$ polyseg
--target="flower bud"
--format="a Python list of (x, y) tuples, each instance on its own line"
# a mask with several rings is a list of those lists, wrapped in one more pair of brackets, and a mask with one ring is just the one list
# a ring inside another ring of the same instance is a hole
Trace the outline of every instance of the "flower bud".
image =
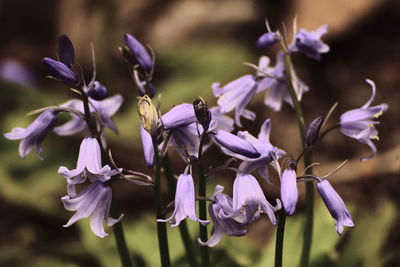
[(95, 100), (103, 100), (107, 95), (107, 88), (100, 83), (101, 82), (95, 81), (93, 85), (89, 88), (87, 95)]
[(68, 68), (71, 68), (74, 63), (74, 49), (72, 43), (68, 37), (68, 36), (64, 34), (65, 35), (60, 36), (58, 42), (58, 54), (60, 62), (64, 63)]
[(310, 146), (314, 144), (318, 138), (321, 126), (324, 120), (324, 118), (323, 116), (319, 116), (310, 123), (306, 128), (304, 138), (305, 142), (307, 146)]
[(246, 140), (239, 137), (224, 130), (218, 130), (216, 133), (215, 137), (215, 141), (220, 145), (225, 148), (233, 152), (246, 157), (249, 158), (257, 158), (261, 155), (253, 145)]
[(129, 34), (125, 34), (124, 36), (124, 40), (126, 45), (129, 49), (132, 55), (141, 68), (146, 72), (149, 73), (153, 67), (153, 62), (143, 45), (139, 42), (132, 36)]
[(257, 48), (264, 49), (266, 49), (274, 45), (277, 41), (281, 39), (281, 38), (277, 33), (273, 32), (267, 32), (269, 33), (264, 33), (264, 34), (260, 36), (256, 43)]
[(158, 116), (157, 111), (150, 98), (146, 95), (144, 97), (140, 97), (139, 99), (138, 106), (138, 113), (144, 129), (153, 137), (155, 136), (157, 132), (157, 128)]
[(70, 85), (75, 86), (79, 83), (76, 74), (69, 68), (63, 63), (47, 57), (46, 57), (41, 60), (41, 61), (46, 70), (49, 74), (55, 78), (60, 80)]
[(202, 126), (205, 132), (208, 130), (210, 122), (211, 122), (211, 113), (208, 108), (207, 103), (202, 99), (200, 98), (195, 100), (194, 99), (193, 106), (196, 117), (198, 121)]

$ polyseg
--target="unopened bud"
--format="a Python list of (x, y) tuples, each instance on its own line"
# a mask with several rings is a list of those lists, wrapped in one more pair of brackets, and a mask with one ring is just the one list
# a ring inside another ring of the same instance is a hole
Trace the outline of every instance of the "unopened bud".
[(93, 85), (88, 91), (87, 95), (95, 100), (103, 100), (107, 95), (107, 91), (106, 87), (101, 84), (100, 82), (96, 81), (95, 81)]
[(314, 144), (318, 138), (321, 126), (324, 120), (324, 118), (323, 116), (319, 116), (310, 123), (307, 127), (305, 131), (304, 139), (307, 146), (310, 146)]
[(211, 122), (211, 112), (209, 111), (207, 103), (201, 98), (199, 98), (195, 100), (194, 99), (193, 106), (196, 117), (198, 121), (202, 126), (205, 133), (208, 130), (210, 122)]
[(68, 37), (68, 36), (64, 34), (65, 35), (60, 36), (58, 42), (58, 54), (60, 62), (64, 63), (67, 67), (71, 68), (74, 63), (74, 49), (72, 43)]
[(153, 137), (155, 136), (157, 132), (157, 128), (158, 116), (157, 111), (150, 98), (146, 95), (143, 97), (139, 97), (138, 108), (138, 113), (144, 129)]

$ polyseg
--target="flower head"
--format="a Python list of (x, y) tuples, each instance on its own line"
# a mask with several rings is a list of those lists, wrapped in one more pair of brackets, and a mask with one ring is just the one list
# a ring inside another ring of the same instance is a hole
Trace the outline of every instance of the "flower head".
[(315, 60), (320, 60), (321, 54), (329, 52), (329, 46), (321, 41), (321, 36), (327, 33), (328, 29), (328, 25), (323, 25), (313, 32), (309, 32), (301, 28), (299, 32), (295, 38), (295, 46), (292, 51), (299, 51), (305, 54), (306, 56)]
[(360, 161), (364, 161), (372, 158), (376, 153), (376, 148), (371, 139), (378, 139), (378, 132), (375, 127), (375, 124), (379, 124), (379, 122), (373, 119), (377, 118), (384, 113), (388, 108), (388, 104), (382, 104), (375, 106), (370, 107), (370, 105), (375, 96), (376, 87), (374, 81), (367, 79), (366, 82), (370, 84), (372, 88), (372, 96), (361, 108), (355, 109), (348, 111), (341, 115), (340, 122), (341, 132), (346, 135), (357, 140), (362, 143), (367, 144), (371, 149), (371, 155), (367, 157), (363, 157)]
[(292, 215), (295, 211), (298, 198), (298, 193), (296, 177), (296, 171), (293, 169), (289, 168), (284, 170), (282, 175), (281, 182), (281, 198), (285, 211), (287, 215)]
[(354, 224), (351, 216), (344, 203), (342, 199), (326, 179), (322, 179), (321, 181), (317, 183), (317, 189), (330, 213), (332, 217), (336, 220), (335, 227), (338, 234), (341, 235), (343, 231), (343, 226), (354, 227)]
[(57, 120), (57, 116), (55, 110), (46, 110), (32, 123), (26, 128), (15, 128), (9, 133), (5, 133), (4, 137), (11, 140), (17, 140), (21, 139), (19, 147), (19, 153), (22, 158), (26, 158), (24, 157), (31, 152), (33, 146), (36, 146), (36, 152), (43, 161), (41, 143), (45, 137), (51, 130), (54, 126)]

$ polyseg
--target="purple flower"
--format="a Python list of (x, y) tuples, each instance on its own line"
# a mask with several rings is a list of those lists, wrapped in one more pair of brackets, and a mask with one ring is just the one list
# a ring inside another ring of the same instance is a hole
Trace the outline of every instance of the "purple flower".
[(59, 61), (63, 63), (69, 68), (73, 67), (74, 61), (74, 49), (72, 43), (68, 37), (68, 36), (64, 34), (65, 35), (60, 36), (58, 42), (58, 51)]
[(187, 216), (191, 220), (200, 222), (202, 225), (206, 225), (210, 222), (207, 220), (201, 220), (196, 216), (195, 199), (195, 195), (193, 179), (190, 174), (181, 174), (178, 179), (177, 184), (174, 204), (175, 206), (174, 210), (170, 218), (166, 219), (157, 219), (157, 222), (170, 222), (172, 227), (177, 227), (183, 219), (184, 220)]
[(285, 169), (283, 172), (281, 180), (281, 198), (285, 211), (287, 215), (291, 215), (294, 213), (298, 199), (298, 193), (296, 177), (296, 171), (292, 169)]
[(197, 121), (197, 120), (193, 107), (193, 105), (188, 103), (185, 103), (175, 106), (169, 111), (163, 115), (162, 114), (161, 120), (163, 127), (165, 130), (169, 130), (181, 127), (186, 126)]
[(141, 123), (140, 126), (140, 131), (142, 144), (144, 155), (145, 163), (148, 168), (152, 168), (154, 165), (154, 154), (153, 141), (151, 136), (143, 127)]
[(292, 51), (299, 51), (303, 53), (308, 57), (319, 61), (322, 53), (326, 53), (329, 52), (329, 46), (321, 41), (321, 36), (327, 33), (328, 29), (328, 25), (323, 25), (313, 32), (309, 32), (301, 28), (299, 32), (295, 38), (295, 46)]
[(0, 79), (18, 84), (22, 86), (24, 86), (28, 87), (33, 85), (33, 84), (36, 80), (36, 78), (33, 72), (25, 66), (19, 62), (15, 60), (11, 59), (5, 59), (0, 61)]
[(268, 32), (261, 35), (257, 41), (256, 46), (261, 49), (266, 49), (274, 45), (277, 41), (282, 40), (282, 39), (281, 35), (277, 32), (272, 32), (269, 25), (268, 21), (266, 19), (266, 24), (267, 30)]
[[(213, 197), (214, 202), (209, 204), (208, 208), (211, 219), (214, 223), (213, 227), (211, 231), (211, 236), (208, 241), (204, 242), (198, 237), (198, 242), (203, 246), (213, 247), (221, 240), (223, 233), (225, 233), (230, 236), (244, 236), (248, 231), (244, 229), (240, 229), (240, 225), (238, 221), (235, 220), (235, 218), (227, 218), (225, 217), (233, 212), (232, 202), (232, 198), (222, 193), (224, 187), (220, 185), (217, 185), (214, 192)], [(236, 218), (240, 221), (243, 218)]]
[[(262, 56), (259, 61), (259, 68), (270, 76), (264, 78), (259, 82), (258, 87), (256, 93), (266, 91), (264, 103), (275, 111), (279, 111), (281, 108), (283, 100), (293, 107), (293, 105), (287, 85), (286, 81), (285, 70), (285, 55), (281, 50), (277, 55), (276, 59), (276, 63), (274, 67), (269, 67), (270, 61), (269, 57)], [(306, 85), (300, 80), (298, 78), (293, 67), (291, 69), (291, 76), (292, 81), (298, 100), (301, 101), (302, 96), (303, 92), (305, 92), (309, 90), (308, 86)], [(262, 77), (265, 76), (261, 71), (257, 74)]]
[(85, 189), (75, 196), (72, 197), (68, 195), (61, 198), (62, 201), (66, 210), (73, 211), (77, 211), (63, 227), (68, 227), (79, 220), (90, 216), (90, 226), (93, 233), (102, 238), (108, 235), (104, 230), (104, 219), (108, 226), (111, 226), (118, 222), (123, 218), (124, 214), (121, 214), (118, 219), (109, 218), (109, 213), (112, 196), (112, 189), (100, 180), (96, 180), (85, 188)]
[(332, 217), (336, 220), (335, 227), (338, 234), (341, 235), (343, 231), (343, 226), (354, 227), (354, 224), (351, 216), (344, 203), (342, 199), (326, 179), (322, 179), (321, 181), (317, 183), (317, 188)]
[(57, 116), (55, 110), (46, 110), (32, 123), (26, 128), (15, 128), (9, 133), (5, 133), (4, 137), (11, 140), (17, 140), (21, 139), (19, 147), (19, 153), (22, 158), (26, 158), (24, 157), (31, 152), (33, 146), (36, 146), (36, 152), (43, 161), (41, 143), (45, 137), (51, 130), (54, 126), (57, 120)]
[(265, 213), (269, 218), (272, 224), (276, 225), (276, 218), (274, 213), (279, 210), (282, 206), (280, 200), (276, 198), (276, 207), (272, 206), (266, 199), (264, 194), (260, 186), (255, 177), (249, 174), (241, 175), (238, 174), (234, 182), (233, 189), (233, 211), (230, 215), (225, 217), (234, 218), (239, 216), (243, 213), (246, 217), (242, 223), (242, 227), (243, 226), (247, 225), (253, 221), (258, 220), (261, 212)]
[(87, 93), (89, 97), (90, 97), (95, 100), (100, 101), (98, 100), (103, 100), (107, 95), (107, 88), (97, 81), (94, 81), (93, 86), (90, 86)]
[(148, 73), (152, 70), (153, 66), (153, 63), (149, 55), (146, 51), (146, 50), (141, 43), (137, 41), (134, 37), (129, 34), (125, 33), (127, 34), (124, 34), (124, 40), (126, 45), (130, 50), (133, 55), (134, 58), (142, 69), (146, 72)]
[(220, 83), (213, 83), (212, 88), (215, 96), (219, 97), (218, 102), (222, 113), (226, 113), (231, 111), (231, 110), (235, 109), (235, 123), (241, 128), (240, 117), (242, 116), (250, 120), (255, 120), (255, 113), (245, 109), (253, 97), (256, 92), (257, 87), (257, 83), (255, 77), (251, 75), (245, 75), (229, 83), (223, 87), (220, 86)]
[(228, 154), (231, 152), (235, 153), (235, 155), (238, 154), (248, 158), (257, 158), (261, 155), (260, 154), (252, 144), (245, 140), (224, 130), (218, 130), (214, 138), (217, 143), (218, 144), (222, 146), (224, 153)]
[(388, 104), (381, 104), (376, 106), (370, 107), (370, 105), (375, 96), (376, 88), (375, 83), (371, 80), (367, 79), (366, 82), (370, 84), (372, 88), (372, 96), (361, 108), (355, 109), (348, 111), (341, 115), (340, 122), (341, 132), (346, 135), (357, 140), (362, 143), (367, 144), (371, 149), (371, 155), (367, 157), (363, 157), (360, 161), (364, 161), (372, 158), (377, 152), (376, 148), (371, 139), (378, 139), (378, 132), (375, 127), (375, 124), (379, 124), (379, 122), (373, 119), (377, 118), (384, 113), (388, 108)]
[(307, 146), (310, 146), (314, 144), (317, 140), (319, 135), (320, 129), (324, 120), (324, 118), (323, 116), (319, 116), (311, 122), (306, 128), (304, 136), (304, 139)]
[(69, 85), (73, 86), (77, 86), (79, 83), (79, 81), (75, 73), (67, 66), (63, 63), (47, 57), (46, 57), (41, 60), (41, 62), (45, 68), (48, 73), (55, 78)]
[[(95, 110), (91, 104), (89, 107), (92, 113), (97, 110), (103, 122), (104, 126), (109, 128), (118, 134), (118, 129), (113, 120), (112, 117), (120, 107), (123, 101), (122, 95), (117, 94), (117, 95), (107, 98), (101, 101), (97, 101), (90, 98), (89, 97), (89, 101), (93, 104), (96, 109)], [(81, 118), (71, 113), (72, 119), (60, 126), (54, 128), (54, 132), (58, 135), (63, 136), (72, 135), (79, 132), (83, 130), (89, 131), (86, 122)], [(83, 101), (76, 99), (72, 99), (65, 103), (60, 106), (74, 109), (82, 113), (84, 113)]]

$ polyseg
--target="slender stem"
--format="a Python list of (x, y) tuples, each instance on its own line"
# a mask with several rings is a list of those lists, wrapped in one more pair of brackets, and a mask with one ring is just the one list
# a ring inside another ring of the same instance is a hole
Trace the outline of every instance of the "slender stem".
[[(154, 187), (155, 202), (156, 210), (156, 219), (164, 219), (164, 215), (162, 213), (162, 204), (160, 180), (161, 171), (160, 160), (157, 143), (154, 137), (153, 140), (153, 146), (155, 158), (156, 172), (155, 182)], [(167, 267), (171, 266), (170, 261), (168, 243), (167, 233), (166, 228), (166, 224), (161, 222), (157, 222), (157, 230), (158, 236), (159, 250), (161, 261), (161, 267)]]
[[(206, 132), (203, 132), (200, 142), (198, 155), (199, 161), (198, 167), (199, 185), (199, 197), (206, 197), (206, 180), (202, 166), (202, 150), (204, 141), (206, 136)], [(201, 256), (202, 262), (201, 266), (206, 267), (210, 266), (209, 250), (207, 246), (201, 246)], [(199, 200), (199, 216), (201, 220), (207, 220), (207, 211), (206, 200)], [(200, 230), (200, 237), (201, 241), (206, 242), (208, 239), (207, 226), (202, 226), (204, 225), (199, 224)]]
[[(192, 241), (187, 227), (186, 220), (183, 220), (179, 225), (180, 234), (182, 239), (183, 244), (185, 248), (187, 261), (188, 261), (190, 267), (198, 267), (197, 261), (196, 260), (196, 256), (194, 252), (193, 247)], [(170, 165), (169, 161), (168, 154), (166, 154), (163, 159), (163, 164), (167, 181), (171, 197), (174, 198), (175, 193), (176, 189), (176, 184)]]
[(281, 209), (279, 212), (279, 217), (277, 233), (276, 237), (275, 252), (275, 267), (282, 267), (283, 251), (284, 231), (285, 226), (286, 216), (284, 209)]

